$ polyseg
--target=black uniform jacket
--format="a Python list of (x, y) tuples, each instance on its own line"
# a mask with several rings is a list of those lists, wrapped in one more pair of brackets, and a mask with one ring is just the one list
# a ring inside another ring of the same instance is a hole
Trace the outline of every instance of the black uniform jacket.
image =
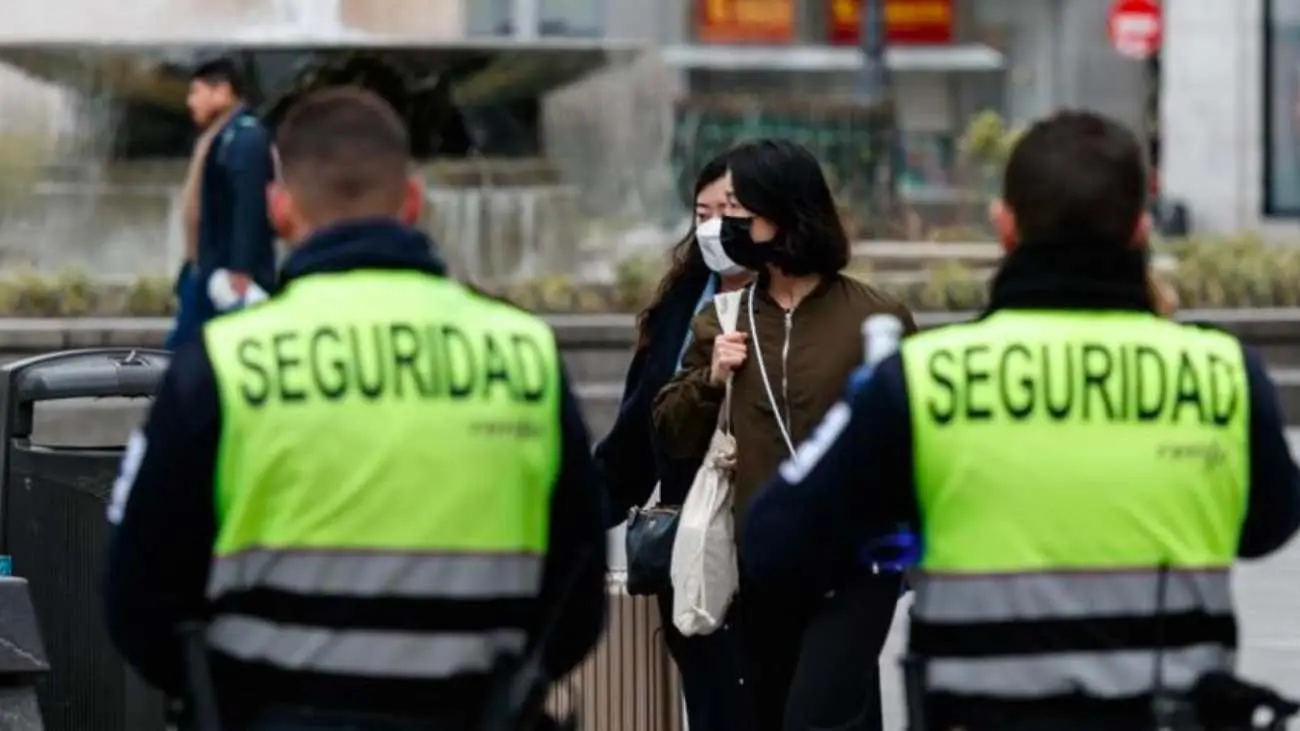
[[(850, 379), (844, 408), (836, 408), (803, 448), (802, 458), (782, 469), (754, 500), (747, 518), (741, 557), (753, 579), (766, 582), (800, 581), (831, 588), (863, 568), (858, 560), (862, 546), (902, 525), (917, 526), (918, 512), (913, 475), (914, 456), (908, 390), (900, 357), (896, 353), (868, 374), (864, 369)], [(1113, 261), (1082, 251), (1047, 244), (1022, 247), (1008, 257), (993, 286), (990, 310), (1152, 310), (1142, 261)], [(1249, 396), (1249, 501), (1239, 546), (1240, 557), (1261, 557), (1282, 547), (1300, 527), (1300, 474), (1289, 450), (1275, 388), (1261, 359), (1247, 348), (1244, 357)]]
[[(146, 423), (127, 452), (108, 513), (115, 526), (108, 557), (104, 589), (108, 631), (127, 660), (146, 680), (175, 696), (183, 691), (181, 650), (174, 628), (184, 621), (206, 616), (205, 592), (216, 530), (213, 475), (222, 418), (213, 368), (202, 340), (177, 351)], [(551, 506), (550, 540), (541, 593), (531, 612), (539, 626), (552, 609), (563, 604), (559, 622), (550, 634), (545, 661), (551, 674), (558, 677), (577, 665), (597, 642), (605, 614), (606, 541), (603, 523), (605, 508), (590, 454), (589, 438), (573, 394), (567, 382), (562, 383), (562, 462)], [(341, 224), (316, 234), (286, 262), (281, 280), (358, 269), (403, 269), (445, 275), (425, 235), (390, 221), (374, 220)], [(441, 691), (426, 684), (410, 694), (391, 683), (376, 682), (369, 698), (350, 692), (347, 703), (393, 711), (459, 704), (471, 706), (482, 698), (483, 682), (464, 684)], [(237, 702), (252, 706), (319, 696), (303, 689), (267, 687), (245, 668), (223, 674), (218, 665), (216, 680), (222, 703)], [(427, 616), (429, 629), (454, 628), (466, 612), (450, 607)]]

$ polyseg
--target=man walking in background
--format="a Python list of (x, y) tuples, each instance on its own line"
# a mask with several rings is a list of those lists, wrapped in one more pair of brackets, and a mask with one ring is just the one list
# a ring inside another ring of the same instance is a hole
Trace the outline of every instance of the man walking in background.
[(191, 116), (202, 132), (195, 146), (183, 188), (183, 221), (187, 256), (177, 281), (178, 315), (166, 345), (173, 349), (200, 336), (203, 323), (216, 315), (258, 300), (273, 286), (275, 273), (274, 236), (266, 213), (266, 186), (273, 178), (272, 146), (269, 134), (242, 100), (244, 91), (242, 78), (232, 60), (222, 58), (201, 64), (192, 74), (187, 103)]

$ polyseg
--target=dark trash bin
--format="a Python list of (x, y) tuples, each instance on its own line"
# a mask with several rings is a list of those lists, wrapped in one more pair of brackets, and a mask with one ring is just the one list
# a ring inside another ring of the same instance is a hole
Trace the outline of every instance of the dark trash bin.
[(0, 727), (8, 731), (43, 731), (35, 687), (49, 669), (39, 627), (31, 601), (27, 581), (17, 577), (3, 576), (0, 580)]
[(108, 534), (106, 511), (124, 445), (54, 446), (32, 443), (35, 404), (66, 399), (104, 397), (152, 397), (170, 360), (167, 351), (108, 348), (51, 353), (10, 364), (0, 371), (0, 437), (3, 441), (0, 493), (0, 553), (12, 556), (13, 575), (26, 578), (46, 646), (50, 670), (37, 689), (47, 731), (162, 731), (166, 725), (165, 700), (130, 671), (113, 647), (103, 624), (100, 586)]

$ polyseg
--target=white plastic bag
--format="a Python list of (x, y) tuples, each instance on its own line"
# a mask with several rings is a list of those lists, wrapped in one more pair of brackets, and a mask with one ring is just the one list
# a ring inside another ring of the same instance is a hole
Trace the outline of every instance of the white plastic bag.
[[(709, 635), (722, 625), (728, 608), (738, 589), (738, 573), (733, 516), (733, 480), (737, 449), (730, 422), (732, 383), (729, 376), (717, 426), (705, 457), (681, 509), (670, 565), (670, 579), (674, 591), (672, 613), (674, 626), (685, 636)], [(723, 333), (735, 332), (742, 291), (715, 295), (714, 302)]]

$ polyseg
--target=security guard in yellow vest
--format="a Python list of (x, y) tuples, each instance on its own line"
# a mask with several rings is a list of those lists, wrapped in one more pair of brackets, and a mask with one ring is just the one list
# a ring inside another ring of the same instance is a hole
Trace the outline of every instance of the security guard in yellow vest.
[(1300, 476), (1288, 448), (1274, 389), (1260, 359), (1224, 332), (1182, 325), (1157, 315), (1146, 282), (1145, 168), (1139, 144), (1123, 126), (1090, 113), (1062, 112), (1029, 128), (1011, 155), (993, 221), (1008, 254), (993, 282), (988, 312), (974, 322), (941, 328), (903, 340), (897, 353), (853, 377), (848, 394), (756, 500), (747, 518), (741, 561), (755, 581), (813, 582), (826, 588), (880, 555), (872, 546), (907, 553), (907, 540), (882, 540), (904, 525), (916, 540), (917, 576), (909, 642), (913, 729), (1151, 729), (1172, 709), (1186, 710), (1190, 692), (1232, 671), (1237, 639), (1229, 572), (1236, 557), (1256, 558), (1279, 549), (1300, 527)]
[[(408, 174), (408, 135), (394, 111), (367, 91), (337, 90), (311, 94), (290, 111), (278, 129), (279, 178), (268, 194), (273, 220), (294, 250), (283, 267), (281, 289), (270, 301), (207, 325), (202, 342), (177, 352), (146, 424), (130, 443), (108, 512), (116, 527), (106, 569), (107, 626), (126, 659), (146, 680), (173, 695), (182, 693), (182, 651), (174, 628), (190, 619), (203, 618), (216, 694), (227, 729), (463, 729), (476, 725), (496, 668), (533, 646), (546, 628), (545, 672), (558, 678), (577, 665), (597, 641), (604, 615), (605, 540), (600, 494), (594, 482), (587, 433), (564, 377), (554, 335), (540, 319), (448, 280), (425, 235), (412, 227), (422, 194)], [(563, 607), (556, 624), (543, 619)]]

